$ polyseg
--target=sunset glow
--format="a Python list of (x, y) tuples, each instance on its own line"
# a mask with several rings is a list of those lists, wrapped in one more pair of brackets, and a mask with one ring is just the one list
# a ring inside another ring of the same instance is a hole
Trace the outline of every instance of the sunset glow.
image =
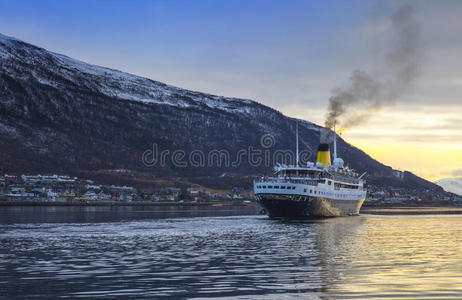
[[(347, 130), (342, 134), (342, 138), (349, 143), (359, 148), (377, 160), (396, 169), (410, 171), (431, 181), (447, 177), (462, 177), (462, 107), (454, 106), (444, 107), (428, 106), (417, 109), (404, 105), (399, 105), (384, 109), (379, 113), (375, 115), (363, 126)], [(318, 118), (317, 123), (322, 125), (322, 118)], [(306, 111), (302, 114), (311, 114), (314, 112)], [(321, 110), (314, 115), (322, 115)], [(296, 116), (303, 117), (299, 111)]]

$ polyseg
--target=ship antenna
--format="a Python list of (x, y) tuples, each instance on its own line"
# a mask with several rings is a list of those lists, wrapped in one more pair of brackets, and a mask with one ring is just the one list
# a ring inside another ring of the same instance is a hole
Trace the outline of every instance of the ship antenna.
[(298, 168), (299, 164), (299, 152), (298, 135), (298, 121), (296, 124), (296, 165)]
[(335, 159), (337, 158), (337, 150), (336, 135), (336, 125), (334, 120), (334, 161), (335, 163)]

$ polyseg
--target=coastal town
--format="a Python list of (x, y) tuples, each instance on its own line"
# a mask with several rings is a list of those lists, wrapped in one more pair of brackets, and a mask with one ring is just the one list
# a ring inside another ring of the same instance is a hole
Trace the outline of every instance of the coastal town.
[(6, 174), (0, 177), (0, 203), (48, 203), (87, 204), (148, 203), (220, 203), (227, 202), (236, 204), (239, 203), (248, 203), (251, 198), (250, 193), (239, 187), (234, 187), (230, 192), (214, 192), (204, 188), (196, 187), (185, 187), (171, 186), (152, 188), (136, 188), (129, 186), (103, 185), (95, 183), (93, 180), (85, 179), (63, 175), (12, 175)]
[(451, 193), (443, 192), (438, 192), (430, 190), (422, 190), (414, 189), (412, 190), (400, 188), (386, 187), (388, 188), (373, 186), (375, 185), (367, 185), (368, 191), (364, 206), (373, 206), (377, 207), (386, 206), (462, 206), (462, 197)]
[[(15, 203), (56, 204), (134, 204), (168, 204), (193, 203), (200, 204), (216, 204), (220, 203), (237, 204), (249, 204), (255, 201), (251, 190), (240, 187), (233, 187), (226, 191), (215, 191), (199, 186), (167, 186), (152, 188), (136, 188), (129, 186), (105, 185), (96, 183), (92, 180), (64, 175), (12, 175), (6, 174), (0, 177), (0, 204), (6, 205)], [(454, 194), (429, 191), (409, 190), (391, 187), (387, 188), (368, 185), (368, 193), (364, 205), (376, 207), (385, 206), (404, 206), (408, 205), (437, 206), (462, 206), (462, 197)]]

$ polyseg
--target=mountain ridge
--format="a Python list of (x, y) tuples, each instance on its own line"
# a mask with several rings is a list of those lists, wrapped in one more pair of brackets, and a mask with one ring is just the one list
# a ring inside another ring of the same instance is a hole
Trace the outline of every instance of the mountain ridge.
[[(250, 177), (270, 171), (270, 164), (253, 166), (247, 161), (237, 167), (207, 166), (200, 168), (181, 168), (170, 163), (152, 168), (142, 163), (141, 156), (155, 144), (162, 150), (173, 152), (180, 149), (190, 153), (195, 150), (206, 152), (224, 149), (234, 155), (240, 150), (251, 147), (262, 150), (280, 151), (294, 148), (295, 123), (299, 123), (302, 146), (310, 151), (312, 160), (319, 138), (321, 127), (308, 121), (291, 118), (274, 109), (252, 100), (220, 96), (183, 89), (113, 69), (92, 65), (0, 34), (0, 131), (2, 135), (0, 143), (1, 172), (61, 172), (91, 176), (98, 174), (113, 174), (112, 170), (127, 170), (129, 174), (141, 174), (147, 178), (184, 177), (191, 181), (212, 182), (222, 174), (234, 174), (243, 179), (238, 183), (250, 182)], [(369, 181), (379, 185), (385, 182), (396, 186), (411, 187), (410, 181), (419, 188), (439, 190), (438, 186), (407, 172), (400, 178), (393, 169), (378, 162), (362, 151), (339, 138), (339, 155), (351, 160), (350, 165), (360, 172), (369, 171)], [(262, 146), (261, 140), (268, 133), (275, 141), (270, 150)], [(125, 176), (127, 180), (134, 176)]]

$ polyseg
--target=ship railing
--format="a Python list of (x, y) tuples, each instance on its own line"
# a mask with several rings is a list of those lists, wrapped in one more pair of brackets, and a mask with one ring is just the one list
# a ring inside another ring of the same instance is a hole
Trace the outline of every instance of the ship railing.
[(331, 178), (337, 181), (340, 181), (355, 184), (357, 184), (361, 181), (357, 178), (351, 178), (338, 173), (328, 173), (333, 177)]
[(255, 180), (255, 183), (285, 183), (304, 184), (316, 186), (318, 184), (318, 180), (311, 180), (296, 178), (287, 178), (267, 177), (262, 177), (262, 178)]
[[(257, 183), (265, 182), (280, 183), (278, 182), (285, 183), (297, 183), (302, 184), (317, 185), (319, 181), (323, 181), (328, 177), (310, 178), (311, 179), (296, 177), (297, 178), (291, 177), (270, 177), (264, 176), (254, 181)], [(348, 178), (343, 176), (333, 176), (333, 178), (329, 178), (341, 183), (344, 182), (342, 183), (358, 184), (360, 180)]]
[(333, 178), (332, 179), (336, 181), (340, 181), (342, 182), (354, 184), (358, 184), (359, 182), (359, 180), (357, 179), (353, 179), (342, 176), (333, 176)]

